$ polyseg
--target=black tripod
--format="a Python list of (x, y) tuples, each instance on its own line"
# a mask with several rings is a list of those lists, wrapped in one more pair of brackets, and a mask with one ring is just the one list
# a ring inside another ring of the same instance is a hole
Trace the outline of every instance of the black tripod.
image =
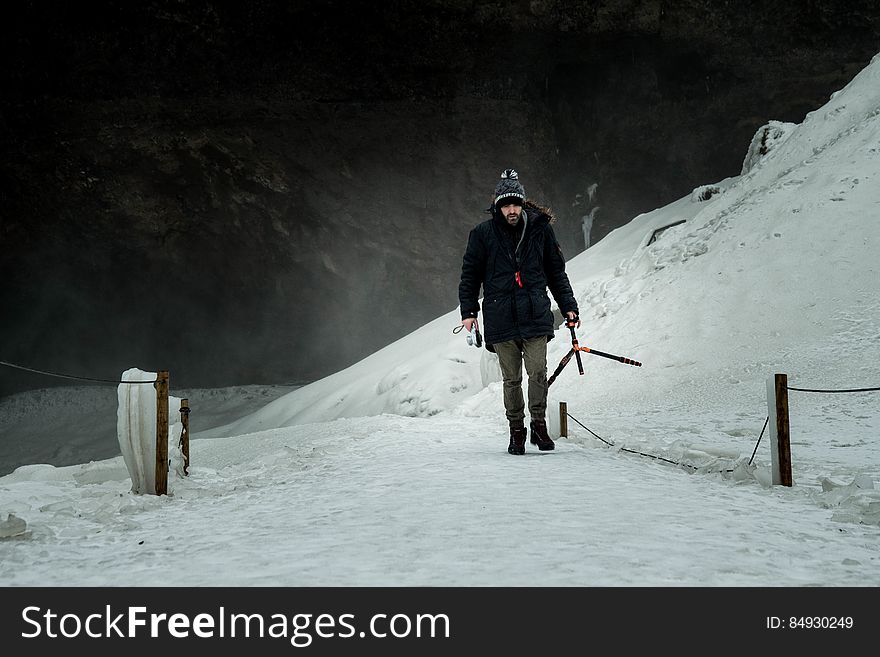
[(583, 366), (581, 361), (580, 352), (585, 352), (615, 360), (625, 364), (641, 367), (641, 363), (628, 358), (607, 353), (579, 345), (574, 331), (576, 324), (576, 320), (566, 319), (566, 325), (570, 330), (572, 338), (572, 346), (569, 352), (562, 359), (554, 372), (548, 380), (548, 386), (552, 384), (562, 370), (568, 363), (573, 355), (576, 357), (580, 376), (584, 374)]

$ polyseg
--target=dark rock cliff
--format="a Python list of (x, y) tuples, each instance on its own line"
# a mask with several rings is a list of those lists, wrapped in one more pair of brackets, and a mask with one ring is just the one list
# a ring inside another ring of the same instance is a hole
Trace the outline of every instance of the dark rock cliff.
[[(455, 307), (461, 252), (502, 168), (516, 167), (531, 198), (552, 207), (567, 258), (583, 250), (582, 217), (593, 213), (592, 243), (633, 217), (687, 194), (693, 187), (737, 174), (754, 131), (769, 119), (799, 122), (868, 63), (880, 42), (880, 7), (876, 1), (737, 2), (626, 0), (602, 2), (526, 1), (269, 2), (231, 3), (146, 0), (138, 3), (18, 2), (3, 22), (0, 115), (0, 300), (3, 310), (0, 360), (89, 377), (116, 377), (127, 367), (171, 370), (173, 388), (304, 381), (334, 372)], [(0, 367), (0, 394), (65, 382)]]

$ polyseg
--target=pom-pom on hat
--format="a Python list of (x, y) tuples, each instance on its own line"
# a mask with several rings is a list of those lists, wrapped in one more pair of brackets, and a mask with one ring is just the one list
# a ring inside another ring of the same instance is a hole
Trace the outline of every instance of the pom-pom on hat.
[(501, 174), (501, 179), (496, 185), (494, 193), (495, 194), (494, 207), (499, 208), (511, 203), (523, 205), (525, 200), (525, 191), (522, 185), (519, 181), (517, 171), (513, 169), (505, 169)]

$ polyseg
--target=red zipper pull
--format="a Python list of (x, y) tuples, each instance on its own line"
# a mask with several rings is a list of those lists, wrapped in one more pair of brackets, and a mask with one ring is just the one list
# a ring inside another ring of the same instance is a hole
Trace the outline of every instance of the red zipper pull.
[(521, 276), (519, 271), (518, 270), (515, 274), (515, 279), (517, 284), (521, 289), (523, 286)]

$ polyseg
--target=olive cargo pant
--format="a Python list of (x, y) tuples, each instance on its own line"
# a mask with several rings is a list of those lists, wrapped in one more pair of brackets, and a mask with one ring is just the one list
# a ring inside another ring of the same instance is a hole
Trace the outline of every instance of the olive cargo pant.
[(503, 399), (507, 418), (511, 427), (518, 428), (524, 426), (525, 408), (522, 389), (523, 363), (528, 377), (528, 399), (529, 411), (532, 418), (545, 419), (548, 391), (546, 358), (547, 352), (547, 335), (523, 340), (514, 340), (493, 344), (498, 357), (503, 379)]

